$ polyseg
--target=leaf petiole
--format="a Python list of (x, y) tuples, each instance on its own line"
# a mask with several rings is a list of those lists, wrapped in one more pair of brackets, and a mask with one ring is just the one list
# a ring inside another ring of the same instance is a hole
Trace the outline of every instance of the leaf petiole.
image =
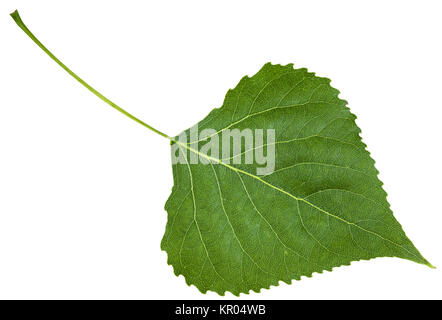
[(138, 118), (134, 116), (117, 105), (88, 84), (81, 78), (77, 75), (64, 64), (43, 45), (36, 37), (27, 27), (22, 20), (17, 10), (10, 14), (19, 27), (42, 49), (45, 53), (69, 74), (79, 82), (91, 92), (99, 98), (118, 111), (147, 128), (161, 136), (162, 136), (172, 141), (174, 140), (166, 134), (154, 128)]

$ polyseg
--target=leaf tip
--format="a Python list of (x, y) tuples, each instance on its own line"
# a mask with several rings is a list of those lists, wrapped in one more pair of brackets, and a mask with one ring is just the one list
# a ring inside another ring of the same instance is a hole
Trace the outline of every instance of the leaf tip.
[(418, 262), (432, 269), (438, 269), (433, 265), (429, 262), (429, 261), (422, 257), (422, 260)]
[(437, 269), (435, 266), (428, 262), (427, 263), (426, 265), (432, 269)]

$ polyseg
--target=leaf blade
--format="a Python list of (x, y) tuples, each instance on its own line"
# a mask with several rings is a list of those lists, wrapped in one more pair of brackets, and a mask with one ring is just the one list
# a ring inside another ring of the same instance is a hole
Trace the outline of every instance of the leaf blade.
[[(199, 152), (203, 140), (194, 140), (187, 143), (177, 142), (180, 152), (186, 155), (187, 174), (180, 164), (174, 164), (174, 182), (181, 181), (181, 187), (176, 187), (165, 205), (169, 216), (162, 248), (168, 255), (168, 263), (173, 265), (175, 273), (184, 275), (188, 284), (194, 284), (202, 293), (211, 290), (223, 295), (227, 290), (237, 295), (242, 292), (257, 291), (283, 281), (287, 282), (341, 265), (348, 265), (353, 261), (384, 256), (396, 256), (431, 266), (411, 243), (392, 214), (374, 164), (359, 135), (360, 131), (355, 122), (356, 118), (346, 106), (346, 102), (338, 98), (339, 91), (331, 87), (328, 79), (320, 78), (304, 69), (293, 69), (292, 65), (283, 66), (266, 64), (255, 76), (243, 78), (235, 89), (229, 91), (222, 107), (213, 111), (199, 123), (198, 131), (213, 127), (219, 137), (225, 129), (272, 128), (276, 130), (276, 165), (274, 173), (261, 178), (253, 174), (257, 164), (229, 164)], [(187, 150), (212, 161), (216, 165), (190, 164), (187, 158)], [(193, 210), (193, 215), (177, 217), (178, 207), (182, 207), (186, 201), (185, 211)], [(191, 189), (192, 203), (182, 198)], [(173, 242), (181, 243), (178, 251)]]

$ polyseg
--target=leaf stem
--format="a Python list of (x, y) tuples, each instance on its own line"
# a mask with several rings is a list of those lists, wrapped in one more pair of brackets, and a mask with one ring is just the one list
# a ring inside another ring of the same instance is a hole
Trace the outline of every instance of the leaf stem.
[(74, 78), (95, 95), (99, 98), (118, 111), (147, 128), (156, 133), (170, 140), (174, 140), (166, 134), (154, 128), (138, 118), (134, 116), (117, 105), (88, 84), (81, 78), (77, 75), (64, 64), (46, 48), (26, 26), (22, 20), (17, 10), (10, 14), (19, 27), (42, 49), (45, 53), (69, 74)]

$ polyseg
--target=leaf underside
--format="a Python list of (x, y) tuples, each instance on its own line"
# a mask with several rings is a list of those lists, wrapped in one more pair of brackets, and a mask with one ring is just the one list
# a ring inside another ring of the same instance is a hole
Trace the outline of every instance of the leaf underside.
[[(185, 164), (173, 164), (174, 187), (165, 207), (168, 213), (168, 220), (161, 247), (166, 253), (176, 275), (182, 274), (189, 285), (193, 284), (203, 293), (210, 290), (222, 295), (227, 291), (237, 295), (271, 287), (281, 281), (289, 283), (293, 280), (342, 265), (349, 265), (351, 261), (366, 260), (378, 257), (399, 257), (430, 266), (407, 237), (392, 213), (373, 161), (359, 135), (360, 131), (355, 122), (356, 118), (346, 106), (347, 102), (338, 98), (339, 91), (330, 86), (330, 80), (316, 76), (305, 69), (294, 69), (292, 63), (286, 66), (267, 64), (253, 77), (244, 77), (234, 89), (229, 90), (221, 108), (215, 109), (198, 124), (200, 130), (213, 127), (219, 136), (227, 129), (275, 129), (275, 172), (265, 176), (256, 176), (256, 164), (228, 164), (221, 163), (191, 164), (187, 156)], [(189, 141), (188, 145), (179, 145), (178, 149), (185, 154), (203, 145), (203, 141)]]

